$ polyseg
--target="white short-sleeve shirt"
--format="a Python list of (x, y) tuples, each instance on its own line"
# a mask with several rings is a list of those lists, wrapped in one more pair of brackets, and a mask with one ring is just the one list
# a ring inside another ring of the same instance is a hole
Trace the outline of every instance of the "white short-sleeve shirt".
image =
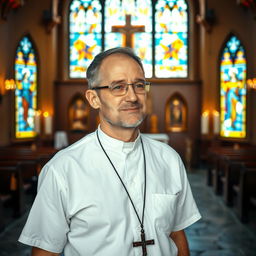
[[(49, 251), (57, 253), (64, 251), (64, 256), (112, 256), (116, 255), (129, 256), (137, 256), (142, 255), (142, 247), (132, 247), (133, 242), (140, 241), (140, 224), (130, 201), (121, 183), (109, 161), (102, 150), (97, 139), (96, 131), (56, 154), (53, 159), (46, 164), (39, 177), (38, 193), (32, 207), (26, 224), (19, 239), (20, 242)], [(126, 143), (107, 136), (99, 128), (98, 131), (101, 142), (128, 190), (140, 217), (142, 216), (144, 184), (144, 165), (141, 141), (142, 138), (145, 151), (146, 161), (146, 199), (144, 223), (144, 227), (147, 240), (154, 239), (155, 244), (147, 246), (148, 255), (164, 256), (168, 255), (173, 256), (177, 255), (177, 248), (169, 236), (171, 232), (181, 230), (192, 224), (201, 217), (193, 198), (184, 167), (179, 156), (172, 148), (165, 144), (151, 139), (142, 134), (139, 135), (135, 142)]]

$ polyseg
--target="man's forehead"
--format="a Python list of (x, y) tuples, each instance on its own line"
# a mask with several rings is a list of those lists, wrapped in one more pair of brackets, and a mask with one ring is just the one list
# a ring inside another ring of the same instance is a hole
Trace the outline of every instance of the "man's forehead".
[(123, 59), (128, 59), (132, 60), (136, 62), (132, 57), (126, 54), (120, 53), (114, 53), (110, 55), (105, 58), (102, 62), (102, 64), (108, 61), (112, 61), (113, 60), (117, 61)]
[[(116, 53), (110, 55), (103, 60), (100, 67), (100, 74), (102, 75), (104, 74), (105, 75), (109, 74), (110, 71), (119, 73), (119, 72), (123, 73), (124, 71), (126, 74), (127, 70), (127, 64), (125, 67), (125, 62), (132, 62), (138, 67), (137, 72), (144, 76), (144, 72), (142, 68), (138, 62), (130, 56), (125, 54), (120, 53)], [(123, 66), (122, 64), (123, 62)]]

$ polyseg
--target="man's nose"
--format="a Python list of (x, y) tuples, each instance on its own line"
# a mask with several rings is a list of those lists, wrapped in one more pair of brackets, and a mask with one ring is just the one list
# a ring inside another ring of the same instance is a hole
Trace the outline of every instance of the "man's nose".
[(137, 99), (137, 94), (135, 92), (134, 88), (132, 84), (129, 84), (127, 88), (126, 99), (128, 99), (130, 101), (136, 101)]

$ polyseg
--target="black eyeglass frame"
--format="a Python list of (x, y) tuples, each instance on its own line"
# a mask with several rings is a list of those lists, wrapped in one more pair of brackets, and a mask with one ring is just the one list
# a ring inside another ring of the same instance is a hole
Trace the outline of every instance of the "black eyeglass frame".
[[(125, 95), (126, 94), (128, 90), (128, 86), (130, 85), (132, 86), (135, 93), (137, 94), (141, 94), (149, 92), (151, 84), (151, 82), (145, 81), (137, 81), (139, 82), (131, 83), (122, 83), (126, 85), (126, 91), (125, 93), (120, 95), (121, 97), (121, 95)], [(136, 89), (135, 91), (134, 87), (136, 84), (137, 83), (144, 83), (145, 87), (145, 92), (140, 93), (136, 92)], [(113, 88), (113, 87), (118, 85), (118, 83), (114, 85), (101, 86), (97, 87), (90, 88), (93, 90), (110, 89), (111, 93)]]

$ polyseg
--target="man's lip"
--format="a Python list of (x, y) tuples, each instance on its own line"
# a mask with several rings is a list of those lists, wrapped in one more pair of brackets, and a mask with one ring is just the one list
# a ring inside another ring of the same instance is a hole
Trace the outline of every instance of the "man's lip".
[(122, 111), (135, 111), (140, 109), (140, 107), (133, 107), (131, 108), (125, 108), (119, 109)]

